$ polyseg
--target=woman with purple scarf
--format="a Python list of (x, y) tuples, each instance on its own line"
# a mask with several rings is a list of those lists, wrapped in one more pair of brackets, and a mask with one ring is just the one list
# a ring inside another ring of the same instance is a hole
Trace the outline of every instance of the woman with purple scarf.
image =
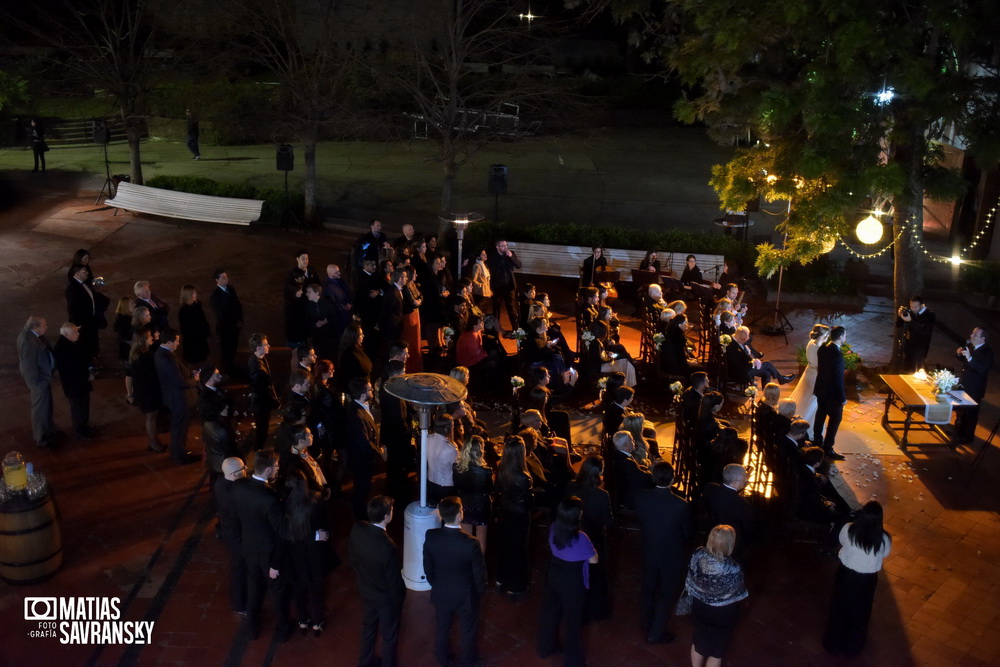
[(560, 502), (549, 533), (549, 543), (552, 555), (548, 572), (539, 625), (538, 652), (540, 657), (545, 658), (558, 653), (558, 635), (560, 620), (565, 616), (564, 666), (569, 667), (582, 667), (585, 663), (581, 633), (586, 607), (586, 592), (589, 587), (589, 565), (598, 563), (597, 553), (587, 535), (580, 530), (583, 512), (583, 502), (579, 497), (570, 496)]

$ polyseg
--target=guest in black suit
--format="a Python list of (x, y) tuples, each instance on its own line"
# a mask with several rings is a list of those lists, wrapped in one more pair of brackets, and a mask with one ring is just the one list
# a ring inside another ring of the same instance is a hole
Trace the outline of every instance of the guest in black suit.
[(903, 326), (903, 363), (902, 372), (908, 374), (924, 367), (936, 321), (936, 315), (926, 307), (923, 297), (914, 295), (909, 302), (909, 307), (901, 306), (898, 310), (896, 326)]
[(189, 422), (188, 407), (194, 403), (193, 391), (198, 378), (197, 373), (193, 374), (175, 353), (181, 341), (180, 335), (175, 330), (167, 328), (161, 334), (160, 345), (153, 356), (162, 396), (163, 405), (170, 413), (170, 453), (175, 463), (181, 465), (200, 460), (200, 456), (194, 454), (186, 449), (186, 440)]
[(826, 456), (833, 460), (844, 460), (844, 457), (834, 450), (836, 434), (843, 416), (843, 407), (846, 403), (846, 395), (844, 374), (845, 370), (844, 356), (840, 348), (846, 341), (846, 330), (841, 325), (831, 328), (830, 340), (817, 351), (818, 366), (814, 389), (817, 400), (814, 431), (814, 445), (825, 448)]
[(241, 552), (247, 566), (247, 609), (250, 640), (255, 640), (260, 636), (261, 619), (260, 614), (266, 590), (271, 589), (276, 622), (275, 635), (282, 642), (290, 636), (287, 584), (290, 578), (284, 570), (285, 543), (289, 537), (288, 525), (280, 501), (270, 485), (277, 471), (278, 466), (274, 452), (263, 449), (255, 454), (253, 476), (234, 482), (233, 496), (240, 522)]
[(635, 392), (632, 388), (625, 386), (620, 386), (613, 390), (609, 387), (605, 389), (606, 392), (612, 391), (611, 401), (606, 405), (602, 419), (603, 435), (605, 442), (608, 442), (613, 435), (619, 430), (630, 405), (634, 399)]
[(794, 374), (782, 375), (770, 361), (762, 361), (759, 353), (755, 353), (749, 344), (750, 332), (747, 327), (741, 326), (736, 331), (726, 349), (727, 371), (730, 379), (734, 381), (752, 384), (755, 377), (760, 377), (764, 384), (775, 381), (782, 385), (788, 383), (794, 378)]
[(596, 246), (592, 248), (592, 255), (587, 257), (584, 261), (581, 270), (581, 287), (588, 287), (594, 285), (595, 281), (595, 273), (599, 270), (607, 269), (608, 263), (607, 258), (603, 256), (603, 248)]
[(423, 548), (423, 562), (425, 574), (431, 586), (431, 601), (435, 608), (435, 653), (440, 666), (447, 667), (452, 664), (449, 637), (453, 619), (457, 617), (460, 630), (460, 653), (458, 664), (464, 667), (470, 667), (478, 662), (476, 639), (480, 599), (486, 588), (486, 569), (483, 553), (476, 538), (460, 530), (463, 517), (461, 500), (453, 495), (440, 500), (438, 510), (444, 526), (427, 531)]
[(267, 337), (262, 334), (252, 334), (249, 340), (250, 355), (248, 361), (248, 372), (251, 390), (251, 405), (255, 427), (255, 449), (261, 449), (266, 441), (268, 435), (271, 412), (278, 407), (279, 402), (266, 357), (270, 349)]
[(827, 475), (821, 472), (824, 461), (824, 451), (817, 447), (806, 447), (802, 451), (799, 459), (796, 494), (796, 516), (805, 521), (822, 524), (834, 523), (831, 538), (835, 537), (841, 526), (849, 520), (851, 513), (851, 508), (833, 486)]
[(507, 241), (501, 239), (496, 242), (495, 251), (488, 253), (487, 264), (490, 274), (490, 288), (493, 294), (492, 299), (493, 314), (499, 319), (501, 306), (505, 306), (511, 322), (511, 328), (515, 329), (520, 325), (518, 309), (516, 302), (517, 285), (514, 270), (522, 268), (522, 264), (515, 253), (508, 248)]
[(387, 532), (387, 527), (393, 517), (393, 499), (379, 494), (369, 501), (366, 508), (368, 521), (358, 521), (351, 530), (348, 547), (349, 559), (356, 574), (358, 590), (363, 604), (363, 619), (359, 667), (371, 667), (380, 663), (374, 656), (377, 635), (381, 629), (382, 645), (381, 667), (395, 667), (400, 617), (405, 591), (397, 547)]
[(754, 532), (754, 524), (751, 507), (741, 494), (748, 482), (748, 473), (742, 465), (733, 463), (724, 467), (722, 474), (722, 485), (711, 483), (706, 487), (704, 494), (704, 503), (712, 525), (730, 525), (736, 530), (736, 543), (732, 556), (737, 560), (742, 560), (748, 541), (752, 539)]
[(612, 436), (612, 441), (615, 448), (614, 459), (615, 487), (618, 505), (628, 509), (634, 508), (636, 496), (642, 491), (648, 489), (653, 483), (650, 472), (640, 467), (632, 457), (635, 447), (633, 436), (628, 431), (619, 431)]
[(247, 614), (247, 574), (246, 563), (241, 552), (241, 528), (234, 493), (237, 480), (245, 479), (246, 467), (242, 459), (233, 456), (224, 460), (221, 466), (223, 475), (216, 479), (212, 488), (216, 504), (219, 522), (217, 533), (230, 556), (230, 601), (232, 611), (241, 614)]
[(656, 487), (639, 492), (636, 496), (636, 512), (642, 540), (643, 564), (643, 579), (640, 608), (640, 622), (648, 642), (655, 644), (669, 643), (675, 637), (666, 628), (682, 577), (688, 541), (693, 533), (689, 504), (671, 491), (674, 473), (672, 466), (667, 461), (660, 461), (653, 466), (652, 481)]
[(686, 333), (689, 327), (687, 316), (683, 314), (679, 314), (672, 319), (665, 329), (665, 338), (660, 351), (662, 369), (669, 374), (687, 376), (694, 372), (703, 371), (703, 367), (695, 362), (693, 356), (689, 354), (687, 346), (688, 342)]
[(348, 466), (353, 477), (352, 507), (356, 518), (363, 519), (367, 514), (368, 495), (370, 491), (376, 456), (384, 458), (383, 450), (380, 444), (378, 431), (370, 407), (373, 394), (371, 383), (365, 378), (356, 378), (350, 381), (349, 392), (352, 401), (345, 407), (346, 414), (345, 435), (347, 443)]
[(297, 473), (286, 478), (285, 489), (287, 497), (284, 503), (290, 542), (286, 545), (285, 567), (290, 576), (290, 583), (298, 617), (298, 625), (301, 635), (306, 635), (311, 627), (315, 637), (320, 637), (325, 627), (325, 585), (327, 575), (332, 568), (339, 564), (329, 544), (330, 516), (322, 493), (313, 489), (312, 482), (306, 480), (301, 473), (306, 469), (300, 467)]
[(974, 439), (981, 404), (985, 395), (987, 379), (993, 362), (992, 350), (987, 343), (985, 330), (977, 326), (972, 332), (966, 346), (957, 349), (957, 354), (962, 360), (963, 364), (959, 379), (964, 391), (978, 404), (974, 407), (957, 410), (955, 430), (955, 444), (970, 444)]
[(53, 350), (56, 367), (58, 369), (64, 393), (69, 403), (74, 432), (77, 439), (87, 441), (93, 438), (89, 423), (90, 394), (92, 390), (92, 378), (90, 367), (92, 356), (91, 351), (85, 346), (80, 333), (80, 327), (68, 321), (60, 327), (60, 337)]
[(388, 494), (398, 498), (402, 494), (409, 472), (413, 469), (416, 458), (416, 449), (413, 442), (407, 402), (388, 393), (385, 389), (385, 381), (405, 373), (405, 364), (401, 360), (390, 360), (386, 365), (385, 375), (379, 389), (381, 411), (380, 442), (386, 451), (386, 487)]
[(530, 558), (529, 554), (530, 516), (534, 504), (533, 483), (527, 467), (524, 441), (520, 437), (511, 436), (506, 439), (497, 477), (497, 489), (499, 493), (497, 530), (500, 555), (497, 571), (497, 586), (511, 595), (522, 595), (527, 593), (530, 580)]
[(310, 259), (308, 251), (301, 248), (296, 254), (296, 267), (290, 271), (284, 286), (285, 314), (285, 322), (286, 334), (290, 347), (297, 348), (304, 343), (310, 337), (305, 325), (304, 310), (307, 299), (305, 292), (306, 286), (319, 282), (315, 271), (309, 264)]
[(403, 292), (407, 281), (406, 272), (402, 267), (395, 269), (392, 273), (391, 284), (383, 290), (381, 309), (378, 321), (378, 329), (384, 346), (403, 338), (403, 305), (404, 301)]
[(337, 308), (335, 303), (323, 294), (322, 286), (317, 283), (313, 283), (306, 286), (305, 291), (305, 299), (302, 303), (303, 315), (308, 332), (308, 339), (321, 358), (334, 359), (336, 355), (339, 342), (339, 333), (336, 329)]
[(98, 306), (96, 294), (87, 282), (90, 272), (89, 268), (81, 263), (70, 268), (72, 277), (69, 281), (65, 291), (67, 304), (68, 320), (79, 327), (79, 339), (82, 348), (93, 358), (98, 353)]
[(216, 285), (210, 296), (210, 304), (216, 320), (216, 332), (219, 340), (220, 350), (220, 364), (224, 373), (231, 374), (235, 369), (235, 358), (243, 321), (243, 309), (236, 290), (230, 283), (227, 272), (220, 267), (214, 271), (213, 275)]
[(685, 389), (681, 395), (681, 416), (684, 427), (691, 429), (695, 426), (703, 397), (709, 386), (708, 375), (704, 371), (699, 371), (691, 374), (689, 381), (689, 386)]
[(382, 222), (377, 219), (370, 220), (370, 231), (360, 236), (355, 243), (355, 260), (359, 269), (362, 267), (365, 261), (370, 261), (377, 264), (383, 252), (391, 249), (392, 245), (386, 236), (382, 231)]

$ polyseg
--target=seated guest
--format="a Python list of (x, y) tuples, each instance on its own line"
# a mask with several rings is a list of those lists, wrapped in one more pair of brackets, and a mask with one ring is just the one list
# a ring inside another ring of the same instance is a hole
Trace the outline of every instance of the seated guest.
[(487, 352), (483, 345), (482, 333), (484, 326), (481, 318), (473, 315), (469, 317), (465, 331), (460, 336), (456, 346), (456, 363), (466, 367), (471, 371), (471, 378), (477, 387), (490, 387), (492, 382), (496, 379), (499, 368), (499, 361), (497, 357)]
[(579, 290), (577, 306), (577, 315), (578, 329), (582, 331), (588, 329), (592, 323), (598, 319), (599, 311), (599, 303), (600, 293), (598, 289), (594, 287), (584, 287)]
[(518, 301), (519, 309), (519, 321), (523, 324), (531, 321), (527, 317), (528, 310), (531, 304), (538, 300), (537, 298), (535, 285), (531, 283), (525, 283), (522, 287), (520, 292)]
[[(795, 515), (800, 519), (812, 523), (828, 524), (833, 523), (837, 529), (850, 519), (851, 511), (850, 507), (833, 486), (828, 477), (819, 471), (825, 457), (823, 448), (816, 447), (807, 447), (801, 452), (796, 481)], [(797, 428), (793, 422), (793, 429)]]
[(770, 361), (762, 361), (759, 356), (754, 354), (749, 345), (750, 332), (748, 328), (741, 326), (736, 331), (726, 350), (726, 356), (729, 379), (736, 382), (752, 384), (757, 376), (765, 383), (775, 381), (783, 385), (795, 378), (794, 374), (782, 375)]
[(654, 426), (651, 421), (647, 421), (642, 413), (630, 413), (625, 416), (622, 423), (622, 429), (632, 434), (636, 447), (633, 456), (640, 465), (648, 467), (655, 460), (661, 458)]
[(624, 372), (626, 386), (634, 387), (637, 383), (637, 376), (633, 360), (624, 346), (611, 341), (609, 337), (609, 329), (604, 321), (595, 321), (589, 329), (594, 336), (587, 351), (589, 359), (592, 365), (599, 364), (599, 373)]
[(664, 308), (660, 313), (658, 322), (656, 322), (655, 327), (657, 333), (665, 334), (666, 331), (676, 314), (671, 308)]
[(685, 427), (692, 428), (695, 426), (703, 397), (708, 389), (709, 383), (707, 372), (702, 371), (698, 371), (691, 374), (689, 381), (689, 386), (685, 389), (681, 395), (681, 419)]
[[(533, 392), (540, 392), (535, 395), (541, 399), (541, 405), (537, 404), (535, 396), (528, 404), (535, 407), (530, 407), (522, 413), (520, 420), (523, 427), (533, 428), (539, 432), (545, 444), (561, 450), (568, 456), (571, 449), (571, 441), (563, 436), (555, 426), (551, 425), (545, 413), (545, 405), (547, 390), (543, 387), (536, 387)], [(569, 429), (569, 414), (563, 411), (553, 410), (552, 412), (560, 416), (565, 416), (565, 428)]]
[(618, 431), (612, 437), (614, 448), (614, 463), (615, 485), (618, 505), (631, 510), (635, 507), (635, 496), (641, 491), (652, 487), (652, 478), (648, 469), (640, 467), (633, 457), (635, 443), (631, 434), (626, 431)]
[(647, 286), (647, 293), (644, 302), (644, 308), (650, 319), (654, 320), (659, 317), (660, 312), (668, 306), (663, 297), (661, 285), (654, 283)]
[(606, 440), (620, 430), (623, 420), (634, 397), (635, 392), (632, 388), (625, 386), (621, 386), (614, 390), (611, 403), (605, 408), (602, 422), (604, 437)]
[(723, 335), (731, 335), (735, 334), (738, 322), (732, 311), (726, 310), (719, 314), (718, 334)]
[(755, 528), (750, 503), (741, 495), (748, 482), (748, 475), (745, 467), (741, 464), (733, 463), (726, 466), (722, 472), (722, 484), (710, 483), (706, 488), (704, 494), (704, 506), (708, 513), (711, 525), (719, 525), (723, 524), (732, 526), (736, 532), (736, 543), (732, 556), (739, 561), (744, 554), (748, 541), (752, 539)]
[(674, 317), (666, 329), (665, 338), (660, 350), (661, 367), (669, 374), (687, 376), (696, 371), (704, 370), (702, 366), (698, 364), (692, 354), (688, 351), (686, 333), (689, 327), (686, 315), (681, 314)]
[(796, 417), (797, 406), (794, 400), (786, 398), (779, 401), (777, 412), (772, 416), (769, 415), (770, 419), (770, 423), (765, 423), (765, 427), (769, 429), (769, 434), (773, 442), (777, 442), (779, 438), (783, 437), (787, 434), (792, 422)]
[(777, 414), (777, 409), (780, 399), (780, 387), (777, 383), (771, 382), (765, 385), (761, 396), (763, 397), (757, 403), (754, 409), (755, 420), (765, 423)]

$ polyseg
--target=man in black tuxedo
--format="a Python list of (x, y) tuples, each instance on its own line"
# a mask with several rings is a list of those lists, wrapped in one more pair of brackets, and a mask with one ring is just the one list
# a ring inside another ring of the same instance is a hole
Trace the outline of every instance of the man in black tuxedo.
[(305, 289), (306, 299), (303, 306), (303, 314), (310, 333), (309, 338), (319, 357), (327, 359), (337, 359), (340, 333), (336, 331), (336, 304), (329, 298), (324, 295), (322, 288), (319, 284), (310, 284)]
[(271, 412), (278, 407), (279, 402), (266, 357), (270, 349), (267, 337), (262, 334), (252, 334), (249, 340), (250, 355), (248, 361), (248, 373), (251, 390), (251, 407), (253, 414), (255, 426), (255, 449), (261, 449), (266, 441), (268, 435)]
[(283, 573), (284, 542), (289, 539), (288, 525), (282, 506), (270, 484), (279, 470), (274, 451), (263, 450), (256, 453), (254, 461), (254, 473), (250, 478), (235, 481), (232, 493), (240, 523), (241, 553), (247, 565), (247, 611), (250, 640), (259, 638), (261, 621), (260, 614), (267, 587), (271, 589), (276, 622), (275, 634), (279, 641), (287, 640), (291, 630), (288, 612), (288, 573)]
[(722, 472), (722, 485), (713, 482), (706, 486), (703, 500), (712, 526), (725, 524), (733, 527), (736, 533), (736, 542), (732, 554), (737, 560), (741, 560), (749, 540), (753, 538), (754, 524), (751, 507), (747, 501), (741, 494), (748, 482), (748, 473), (741, 464), (732, 463), (725, 466)]
[(841, 326), (836, 326), (831, 329), (830, 340), (817, 351), (818, 366), (814, 389), (814, 394), (817, 399), (817, 406), (814, 425), (814, 445), (825, 448), (826, 456), (833, 460), (844, 460), (843, 456), (834, 450), (836, 435), (843, 416), (843, 407), (846, 403), (846, 395), (844, 374), (845, 370), (844, 356), (840, 348), (846, 341), (846, 330)]
[(98, 306), (95, 294), (86, 282), (90, 272), (86, 265), (78, 264), (71, 268), (71, 277), (65, 291), (67, 305), (68, 321), (78, 326), (79, 345), (90, 355), (91, 361), (98, 352)]
[(708, 374), (702, 370), (691, 374), (689, 381), (689, 386), (681, 393), (681, 418), (685, 428), (692, 428), (695, 426), (703, 397), (709, 386)]
[(643, 579), (640, 606), (640, 622), (648, 642), (658, 644), (671, 642), (675, 636), (666, 629), (686, 561), (687, 543), (693, 532), (690, 507), (687, 502), (671, 491), (674, 472), (669, 462), (659, 461), (652, 468), (652, 482), (656, 487), (637, 492), (635, 505), (642, 543), (643, 561)]
[(381, 250), (389, 251), (392, 247), (386, 236), (382, 231), (382, 222), (377, 219), (372, 219), (370, 223), (370, 230), (358, 238), (355, 244), (355, 260), (357, 268), (361, 269), (365, 261), (371, 261), (377, 264), (380, 258)]
[(189, 422), (189, 408), (194, 402), (193, 391), (198, 378), (197, 372), (193, 375), (176, 353), (180, 340), (180, 335), (175, 330), (168, 328), (161, 333), (160, 344), (154, 355), (154, 361), (161, 390), (163, 405), (170, 413), (170, 453), (175, 463), (182, 465), (200, 460), (200, 457), (185, 449)]
[(413, 442), (407, 402), (388, 393), (385, 389), (385, 381), (403, 374), (405, 370), (405, 362), (398, 360), (390, 360), (386, 366), (384, 378), (379, 390), (381, 411), (380, 442), (386, 451), (386, 483), (387, 493), (398, 498), (402, 494), (409, 471), (413, 468), (416, 452)]
[(368, 667), (380, 664), (374, 655), (377, 636), (380, 629), (382, 634), (382, 646), (381, 667), (395, 667), (400, 617), (405, 592), (397, 546), (387, 533), (387, 527), (393, 517), (393, 499), (379, 494), (369, 501), (367, 507), (368, 521), (358, 521), (351, 530), (348, 547), (349, 559), (356, 574), (358, 590), (363, 604), (363, 617), (361, 651), (358, 663), (360, 667)]
[(634, 399), (634, 390), (630, 387), (624, 385), (615, 389), (613, 393), (612, 400), (605, 409), (602, 420), (603, 436), (605, 441), (609, 442), (611, 438), (621, 427), (624, 417), (629, 411), (629, 407)]
[(794, 374), (782, 375), (770, 361), (763, 361), (760, 353), (754, 351), (749, 344), (750, 332), (746, 326), (737, 327), (736, 333), (732, 335), (732, 340), (726, 348), (727, 371), (730, 379), (734, 381), (752, 384), (755, 377), (760, 377), (763, 384), (774, 381), (784, 385), (791, 381), (795, 376)]
[(392, 284), (383, 291), (381, 309), (378, 326), (383, 348), (394, 341), (402, 338), (403, 322), (403, 290), (407, 282), (406, 272), (401, 268), (396, 268), (392, 274)]
[(431, 586), (431, 601), (435, 608), (435, 653), (441, 667), (452, 665), (449, 637), (453, 619), (457, 615), (459, 624), (461, 653), (458, 664), (467, 667), (477, 664), (476, 631), (479, 613), (479, 603), (486, 586), (486, 569), (483, 553), (476, 538), (461, 530), (463, 515), (461, 500), (455, 496), (447, 496), (439, 502), (438, 511), (445, 526), (427, 531), (423, 548), (423, 565), (427, 579)]
[(511, 322), (511, 328), (516, 329), (519, 325), (519, 315), (516, 300), (517, 288), (514, 270), (522, 268), (522, 264), (515, 253), (509, 249), (506, 240), (497, 240), (495, 247), (495, 251), (488, 253), (486, 264), (490, 272), (490, 288), (493, 294), (492, 299), (493, 313), (499, 320), (501, 305), (505, 306)]
[(216, 479), (212, 488), (217, 508), (218, 520), (217, 534), (223, 543), (230, 557), (230, 601), (232, 611), (242, 615), (247, 615), (247, 586), (248, 582), (246, 563), (241, 552), (241, 526), (234, 494), (237, 480), (243, 480), (246, 475), (246, 466), (240, 457), (231, 457), (223, 460), (221, 467), (223, 474)]
[(88, 441), (93, 438), (89, 423), (90, 394), (92, 390), (92, 374), (90, 368), (92, 357), (91, 350), (85, 347), (78, 325), (68, 321), (60, 327), (60, 337), (54, 347), (53, 353), (64, 393), (69, 403), (75, 437), (79, 440)]
[(313, 407), (311, 397), (312, 377), (306, 369), (298, 368), (291, 372), (289, 380), (289, 388), (284, 396), (283, 405), (286, 409), (293, 407), (306, 417), (307, 424), (312, 422), (310, 418)]
[(901, 306), (898, 311), (896, 326), (903, 326), (903, 365), (902, 372), (908, 374), (924, 367), (926, 358), (929, 351), (932, 335), (936, 322), (935, 314), (926, 307), (924, 300), (921, 296), (913, 296), (909, 302), (909, 307)]
[(613, 455), (614, 467), (614, 489), (616, 493), (617, 503), (624, 508), (631, 509), (635, 506), (635, 498), (640, 492), (649, 488), (653, 484), (650, 472), (638, 466), (637, 462), (632, 457), (635, 447), (635, 443), (632, 434), (626, 431), (619, 431), (613, 435), (612, 440), (615, 450)]
[(798, 518), (808, 522), (824, 524), (833, 523), (835, 530), (831, 532), (831, 536), (835, 536), (840, 527), (850, 519), (851, 508), (831, 483), (827, 475), (822, 470), (825, 455), (820, 447), (807, 447), (802, 450), (797, 469), (797, 482), (795, 504), (795, 513)]
[(982, 327), (977, 327), (972, 331), (967, 345), (957, 349), (957, 355), (962, 359), (963, 365), (959, 378), (962, 388), (978, 404), (974, 407), (957, 410), (954, 444), (970, 444), (974, 439), (981, 403), (985, 395), (986, 385), (993, 358), (991, 349), (987, 343), (986, 334)]
[(235, 358), (243, 321), (243, 309), (236, 290), (230, 283), (227, 272), (220, 267), (213, 272), (213, 276), (216, 286), (210, 296), (210, 304), (216, 320), (216, 331), (220, 346), (220, 364), (224, 373), (231, 374), (235, 369)]
[(376, 456), (383, 456), (383, 450), (380, 445), (378, 430), (370, 408), (373, 393), (371, 383), (365, 378), (353, 378), (349, 384), (350, 401), (345, 407), (345, 434), (347, 445), (347, 456), (348, 466), (353, 478), (352, 505), (356, 519), (364, 519), (367, 514), (368, 495), (370, 491)]
[(150, 329), (155, 332), (161, 332), (168, 327), (169, 305), (151, 291), (151, 287), (149, 281), (141, 280), (134, 283), (133, 290), (136, 297), (133, 302), (135, 307), (146, 307), (149, 311), (151, 318), (149, 325)]
[(376, 271), (377, 267), (375, 260), (364, 260), (361, 271), (351, 278), (355, 289), (353, 304), (353, 310), (355, 315), (361, 319), (362, 327), (366, 334), (363, 344), (364, 349), (371, 359), (376, 359), (378, 355), (380, 338), (376, 329), (379, 323), (383, 300), (382, 290), (384, 283), (381, 276)]

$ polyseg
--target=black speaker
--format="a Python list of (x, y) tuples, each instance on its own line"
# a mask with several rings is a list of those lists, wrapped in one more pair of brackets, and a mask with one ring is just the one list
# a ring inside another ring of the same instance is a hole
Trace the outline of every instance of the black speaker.
[(286, 172), (294, 170), (294, 154), (292, 145), (285, 144), (277, 145), (276, 158), (276, 166), (277, 170)]
[(101, 145), (110, 143), (111, 137), (110, 129), (104, 120), (99, 119), (92, 121), (92, 133), (94, 143)]
[(507, 190), (508, 166), (500, 164), (494, 164), (489, 167), (488, 189), (490, 194), (505, 194)]

